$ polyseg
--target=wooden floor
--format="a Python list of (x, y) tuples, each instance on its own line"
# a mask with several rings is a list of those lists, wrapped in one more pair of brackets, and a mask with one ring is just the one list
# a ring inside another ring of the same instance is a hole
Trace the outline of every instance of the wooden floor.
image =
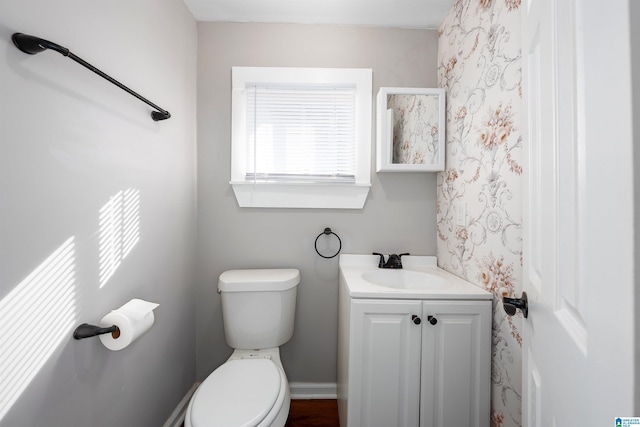
[(291, 400), (290, 412), (285, 427), (339, 427), (337, 400), (324, 400), (314, 399), (312, 400)]
[(291, 400), (291, 405), (288, 419), (284, 427), (339, 427), (337, 400), (324, 400), (314, 399), (312, 400)]

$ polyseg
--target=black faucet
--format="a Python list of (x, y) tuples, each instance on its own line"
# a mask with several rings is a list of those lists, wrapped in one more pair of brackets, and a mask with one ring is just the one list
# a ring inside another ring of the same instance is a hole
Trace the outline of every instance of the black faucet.
[(403, 268), (401, 260), (401, 257), (405, 255), (410, 255), (410, 253), (394, 254), (390, 254), (386, 262), (384, 260), (384, 255), (380, 253), (375, 253), (375, 252), (371, 254), (380, 256), (379, 265), (378, 263), (378, 268), (395, 269), (401, 269)]

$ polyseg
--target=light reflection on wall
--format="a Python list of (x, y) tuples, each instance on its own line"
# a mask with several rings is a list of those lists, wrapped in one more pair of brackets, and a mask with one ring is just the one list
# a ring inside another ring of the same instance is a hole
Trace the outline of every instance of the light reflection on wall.
[(4, 417), (57, 347), (64, 339), (70, 339), (76, 316), (75, 301), (75, 259), (74, 238), (71, 237), (0, 301), (0, 324), (2, 328), (2, 337), (0, 341), (0, 421)]
[(138, 189), (127, 189), (116, 194), (100, 210), (99, 219), (100, 233), (99, 231), (100, 258), (99, 275), (100, 289), (104, 286), (113, 275), (117, 269), (139, 240), (139, 220), (140, 194)]

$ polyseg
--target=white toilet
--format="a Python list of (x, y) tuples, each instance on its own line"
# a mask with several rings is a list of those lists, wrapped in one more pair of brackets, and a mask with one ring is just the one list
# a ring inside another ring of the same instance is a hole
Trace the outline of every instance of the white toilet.
[(188, 406), (185, 419), (185, 427), (283, 427), (287, 419), (290, 403), (289, 385), (280, 359), (279, 346), (289, 341), (293, 334), (297, 285), (301, 282), (298, 269), (254, 269), (250, 270), (232, 270), (222, 273), (219, 278), (218, 291), (221, 295), (226, 343), (235, 349), (229, 359), (206, 378), (196, 391)]

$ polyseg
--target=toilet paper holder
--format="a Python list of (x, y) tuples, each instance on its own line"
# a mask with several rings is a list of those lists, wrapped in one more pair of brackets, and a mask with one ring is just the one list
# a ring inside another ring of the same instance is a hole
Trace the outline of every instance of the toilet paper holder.
[(84, 323), (76, 328), (73, 334), (73, 338), (77, 340), (88, 338), (104, 334), (111, 333), (113, 338), (116, 339), (120, 336), (120, 329), (115, 325), (108, 327), (101, 327)]

